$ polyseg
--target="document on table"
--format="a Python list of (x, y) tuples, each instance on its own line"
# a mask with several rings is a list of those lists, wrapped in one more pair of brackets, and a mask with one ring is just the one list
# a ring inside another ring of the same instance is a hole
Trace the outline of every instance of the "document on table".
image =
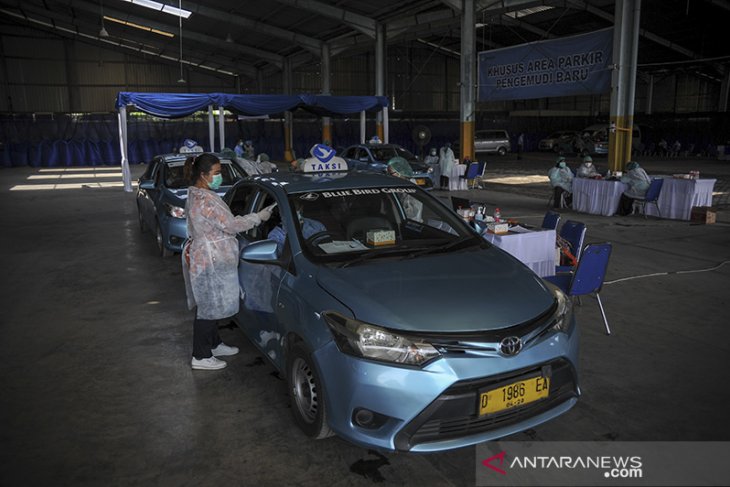
[(523, 227), (519, 225), (516, 225), (509, 228), (509, 231), (516, 233), (530, 233), (534, 231)]

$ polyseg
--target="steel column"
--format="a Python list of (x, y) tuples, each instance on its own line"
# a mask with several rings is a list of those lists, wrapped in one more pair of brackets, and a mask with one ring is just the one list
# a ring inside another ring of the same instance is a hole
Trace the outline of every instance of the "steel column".
[[(321, 55), (321, 82), (322, 86), (321, 90), (323, 95), (331, 95), (330, 78), (330, 49), (328, 44), (324, 43), (322, 46)], [(331, 146), (333, 145), (331, 126), (331, 118), (327, 116), (322, 118), (322, 142)]]
[(638, 46), (640, 31), (639, 27), (641, 0), (617, 0), (615, 14), (613, 49), (614, 70), (612, 76), (612, 86), (610, 110), (610, 120), (615, 129), (610, 131), (609, 138), (609, 168), (613, 171), (623, 170), (626, 164), (631, 159), (635, 92)]
[[(375, 96), (385, 96), (385, 79), (386, 75), (385, 71), (386, 53), (386, 25), (380, 22), (376, 27), (375, 65)], [(376, 133), (380, 140), (384, 140), (383, 119), (381, 111), (376, 113)]]
[[(295, 159), (294, 155), (292, 151), (293, 141), (292, 128), (293, 130), (293, 121), (292, 112), (286, 110), (285, 114), (284, 127), (284, 157), (287, 162), (290, 162)], [(283, 74), (283, 90), (285, 95), (291, 95), (292, 89), (292, 76), (291, 61), (288, 57), (284, 57), (282, 76)]]
[(474, 131), (475, 109), (475, 88), (476, 84), (475, 75), (475, 11), (474, 0), (462, 0), (461, 25), (461, 47), (460, 114), (461, 125), (460, 130), (460, 157), (462, 161), (467, 158), (474, 160)]

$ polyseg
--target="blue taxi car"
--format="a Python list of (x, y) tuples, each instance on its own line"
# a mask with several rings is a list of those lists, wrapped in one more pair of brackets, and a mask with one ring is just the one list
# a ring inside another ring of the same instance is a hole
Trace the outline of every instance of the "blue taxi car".
[(396, 157), (401, 157), (407, 161), (413, 170), (413, 178), (415, 183), (423, 188), (428, 190), (432, 189), (434, 185), (433, 178), (433, 169), (423, 162), (418, 160), (416, 156), (409, 151), (396, 144), (367, 143), (354, 145), (349, 147), (342, 152), (341, 157), (346, 160), (349, 166), (354, 169), (369, 170), (381, 173), (387, 173), (387, 166), (389, 161)]
[[(183, 174), (185, 159), (192, 154), (167, 154), (154, 157), (139, 180), (136, 197), (139, 225), (142, 232), (151, 229), (154, 235), (160, 255), (166, 257), (181, 251), (181, 247), (187, 236), (187, 228), (184, 209), (189, 182), (185, 179)], [(222, 197), (232, 184), (245, 176), (241, 169), (232, 164), (230, 160), (221, 159), (223, 182), (218, 192)]]
[(270, 221), (239, 235), (241, 251), (239, 270), (241, 308), (234, 321), (286, 379), (295, 422), (311, 438), (323, 438), (334, 433), (354, 443), (383, 450), (426, 452), (457, 448), (506, 436), (538, 425), (571, 409), (580, 394), (577, 371), (579, 334), (568, 298), (516, 259), (485, 241), (451, 210), (427, 192), (408, 181), (389, 176), (355, 171), (347, 173), (284, 173), (255, 176), (236, 183), (224, 198), (234, 214), (245, 214), (278, 203)]

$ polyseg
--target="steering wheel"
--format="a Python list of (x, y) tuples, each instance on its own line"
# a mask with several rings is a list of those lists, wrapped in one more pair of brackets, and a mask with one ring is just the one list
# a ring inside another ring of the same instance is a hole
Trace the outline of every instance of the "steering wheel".
[(313, 234), (304, 241), (305, 245), (311, 246), (315, 245), (315, 243), (328, 237), (332, 239), (340, 234), (336, 232), (328, 230), (324, 230)]

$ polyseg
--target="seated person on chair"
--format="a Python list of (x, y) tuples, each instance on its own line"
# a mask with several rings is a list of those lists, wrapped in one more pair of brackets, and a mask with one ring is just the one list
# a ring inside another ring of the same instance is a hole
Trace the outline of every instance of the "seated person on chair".
[[(295, 198), (294, 203), (296, 214), (302, 229), (302, 236), (306, 239), (319, 232), (326, 231), (326, 227), (320, 222), (303, 216), (303, 205), (301, 201)], [(281, 223), (270, 231), (267, 237), (268, 239), (276, 241), (278, 249), (281, 250), (286, 239), (286, 231), (283, 227), (283, 223)]]
[(592, 158), (589, 156), (585, 156), (582, 164), (578, 167), (577, 172), (577, 177), (584, 178), (599, 178), (601, 177), (595, 166), (594, 166)]
[(554, 192), (554, 208), (561, 208), (561, 202), (563, 198), (567, 206), (570, 206), (572, 199), (572, 188), (573, 174), (566, 164), (565, 157), (561, 156), (557, 159), (555, 167), (551, 168), (548, 173), (550, 184), (553, 188)]
[[(413, 175), (413, 171), (408, 161), (401, 157), (397, 156), (392, 158), (388, 161), (387, 170), (387, 174), (414, 182)], [(423, 204), (419, 201), (406, 193), (401, 200), (407, 217), (418, 222), (422, 222), (422, 216)]]
[(626, 171), (620, 180), (628, 186), (625, 192), (622, 194), (617, 211), (618, 214), (624, 216), (631, 214), (633, 211), (633, 203), (636, 198), (644, 198), (651, 183), (651, 179), (643, 168), (641, 168), (637, 162), (629, 161), (626, 166)]

